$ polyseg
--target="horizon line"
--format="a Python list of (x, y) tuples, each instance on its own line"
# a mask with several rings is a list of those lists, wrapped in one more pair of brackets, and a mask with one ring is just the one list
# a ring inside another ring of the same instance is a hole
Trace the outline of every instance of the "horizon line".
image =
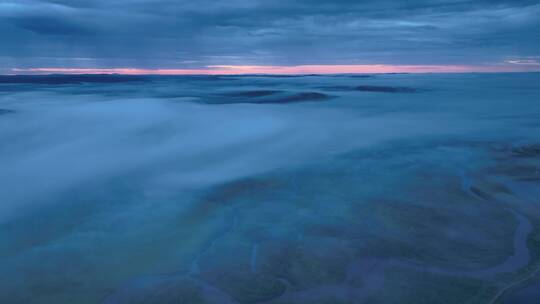
[(510, 72), (514, 73), (525, 72), (540, 72), (540, 64), (533, 64), (529, 65), (519, 64), (479, 65), (407, 65), (369, 64), (364, 65), (301, 65), (285, 66), (263, 65), (212, 65), (201, 68), (182, 69), (144, 68), (123, 67), (119, 68), (82, 68), (60, 67), (16, 68), (9, 69), (10, 73), (3, 75), (48, 75), (55, 74), (78, 75), (95, 75), (99, 74), (122, 75), (213, 75), (284, 75), (333, 74), (373, 74), (406, 73), (416, 74), (431, 73), (499, 73)]

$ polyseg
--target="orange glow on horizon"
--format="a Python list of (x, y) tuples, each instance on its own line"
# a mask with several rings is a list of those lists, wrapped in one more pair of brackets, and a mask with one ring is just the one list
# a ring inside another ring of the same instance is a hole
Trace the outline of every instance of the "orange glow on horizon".
[(314, 65), (280, 66), (216, 65), (195, 69), (151, 69), (129, 68), (19, 68), (15, 68), (10, 70), (16, 74), (30, 73), (33, 74), (49, 74), (53, 73), (64, 74), (111, 74), (134, 75), (231, 75), (254, 74), (284, 74), (288, 75), (301, 74), (343, 74), (366, 73), (372, 74), (381, 73), (457, 73), (480, 72), (525, 72), (540, 71), (540, 67), (536, 65), (531, 66), (517, 65), (416, 65), (392, 65), (376, 64), (374, 65)]

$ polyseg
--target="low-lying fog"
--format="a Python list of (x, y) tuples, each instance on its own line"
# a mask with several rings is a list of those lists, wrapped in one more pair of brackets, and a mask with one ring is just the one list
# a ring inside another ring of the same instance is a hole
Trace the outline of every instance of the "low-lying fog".
[[(320, 300), (329, 294), (346, 298), (342, 292), (329, 293), (327, 284), (341, 284), (325, 275), (316, 282), (304, 283), (304, 274), (263, 274), (289, 282), (281, 289), (277, 280), (261, 298), (250, 298), (212, 274), (216, 268), (227, 274), (233, 261), (202, 265), (216, 242), (225, 242), (226, 251), (239, 258), (237, 241), (250, 248), (251, 272), (257, 272), (253, 255), (265, 255), (265, 240), (270, 239), (284, 245), (292, 235), (304, 235), (307, 223), (325, 223), (329, 212), (356, 203), (401, 199), (411, 201), (433, 200), (433, 196), (420, 195), (462, 187), (464, 175), (486, 175), (491, 166), (504, 167), (490, 153), (516, 147), (530, 147), (540, 142), (540, 74), (471, 74), (467, 75), (410, 75), (270, 77), (135, 77), (111, 81), (115, 76), (99, 76), (68, 81), (70, 77), (36, 78), (0, 79), (0, 247), (0, 303), (135, 303), (130, 295), (160, 286), (154, 280), (143, 287), (129, 282), (142, 277), (171, 273), (196, 282), (203, 303), (252, 303), (268, 301), (310, 301), (310, 296), (294, 294), (303, 291)], [(329, 251), (335, 239), (348, 242), (349, 270), (359, 257), (402, 259), (392, 248), (365, 253), (356, 242), (386, 239), (386, 246), (396, 239), (386, 237), (393, 229), (407, 231), (407, 222), (388, 223), (389, 211), (382, 212), (381, 219), (369, 218), (367, 206), (365, 235), (312, 236)], [(512, 239), (507, 243), (491, 243), (496, 253), (482, 265), (474, 265), (457, 251), (437, 261), (426, 261), (433, 267), (483, 268), (502, 263), (512, 251)], [(445, 237), (485, 238), (480, 230), (465, 232), (467, 224), (434, 223), (425, 225), (445, 225)], [(504, 211), (507, 206), (498, 208), (493, 218), (507, 217), (509, 228), (499, 233), (511, 237), (516, 224), (513, 214)], [(523, 205), (515, 210), (533, 222), (540, 219), (537, 206)], [(447, 206), (456, 198), (440, 193), (438, 202)], [(538, 183), (529, 183), (521, 193), (538, 193)], [(350, 210), (332, 217), (355, 222)], [(276, 182), (280, 189), (260, 189), (257, 185)], [(284, 223), (266, 221), (277, 214), (290, 220)], [(232, 219), (242, 232), (237, 232), (226, 223), (232, 211)], [(191, 303), (188, 296), (174, 294), (179, 303)], [(251, 229), (272, 237), (254, 237)], [(467, 275), (448, 270), (443, 276)], [(322, 260), (315, 266), (324, 269), (329, 260)], [(312, 195), (316, 198), (301, 202), (300, 196)], [(428, 218), (438, 218), (443, 211), (434, 211)], [(165, 303), (151, 297), (148, 303)], [(376, 287), (361, 294), (377, 293)], [(403, 266), (406, 273), (416, 271)], [(423, 207), (417, 211), (437, 210)], [(390, 284), (383, 289), (399, 288)]]

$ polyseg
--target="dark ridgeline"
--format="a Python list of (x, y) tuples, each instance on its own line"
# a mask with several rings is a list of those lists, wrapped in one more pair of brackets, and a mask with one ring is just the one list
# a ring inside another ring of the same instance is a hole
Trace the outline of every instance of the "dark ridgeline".
[(205, 99), (203, 103), (218, 104), (233, 104), (238, 103), (261, 104), (286, 104), (302, 102), (317, 101), (322, 101), (330, 99), (332, 97), (326, 94), (317, 92), (297, 92), (293, 93), (284, 91), (274, 90), (255, 90), (251, 91), (243, 91), (226, 93), (213, 98)]
[(17, 111), (6, 109), (0, 109), (0, 115), (11, 114), (15, 113)]
[(359, 91), (363, 92), (386, 93), (417, 93), (421, 91), (417, 88), (398, 86), (391, 86), (369, 85), (351, 86), (337, 85), (332, 86), (322, 86), (318, 88), (330, 91)]
[(357, 86), (355, 89), (359, 91), (371, 92), (392, 93), (414, 93), (418, 92), (418, 90), (414, 88), (404, 87), (399, 87), (381, 86), (367, 85), (363, 85), (361, 86)]
[(46, 85), (55, 84), (68, 84), (91, 83), (116, 83), (138, 81), (145, 81), (148, 77), (144, 76), (134, 75), (101, 74), (80, 74), (76, 75), (56, 74), (52, 74), (48, 75), (0, 75), (0, 84), (48, 84)]

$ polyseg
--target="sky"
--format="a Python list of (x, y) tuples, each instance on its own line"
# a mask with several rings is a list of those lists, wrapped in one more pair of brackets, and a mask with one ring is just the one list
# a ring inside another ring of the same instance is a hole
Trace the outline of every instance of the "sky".
[(416, 72), (521, 71), (540, 71), (540, 0), (478, 0), (474, 1), (458, 0), (336, 0), (330, 1), (310, 0), (27, 0), (0, 0), (0, 74), (63, 73), (189, 74), (294, 73)]

